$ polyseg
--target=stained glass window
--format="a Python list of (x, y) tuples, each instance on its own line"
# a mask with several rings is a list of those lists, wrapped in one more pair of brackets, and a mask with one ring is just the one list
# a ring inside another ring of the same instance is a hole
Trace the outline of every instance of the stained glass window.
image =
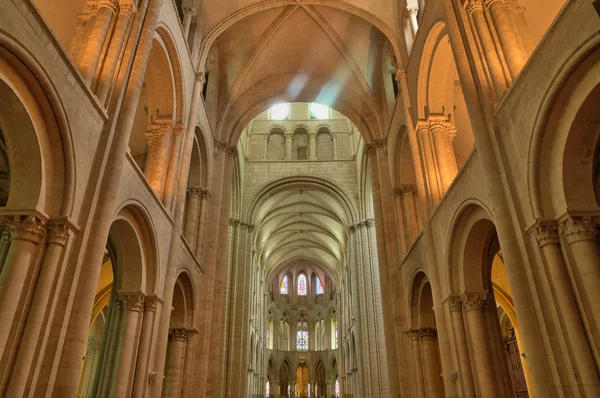
[(297, 332), (297, 350), (308, 350), (308, 331), (300, 330), (298, 331)]
[(280, 289), (280, 293), (283, 294), (288, 294), (288, 277), (289, 276), (285, 275), (281, 282)]
[(324, 292), (323, 287), (319, 277), (317, 277), (316, 280), (316, 293), (317, 295), (325, 293)]
[(267, 347), (270, 347), (270, 329), (267, 329), (266, 332), (266, 339)]
[(340, 397), (340, 390), (339, 379), (336, 379), (335, 386), (335, 397), (338, 398)]
[(311, 118), (314, 119), (329, 119), (329, 107), (319, 104), (315, 103), (311, 103), (310, 108)]
[(307, 292), (307, 280), (305, 275), (301, 274), (298, 278), (298, 295), (302, 296), (306, 296)]
[(277, 104), (271, 107), (270, 112), (270, 118), (273, 120), (284, 120), (288, 118), (289, 114), (289, 104), (285, 103), (281, 103), (283, 104)]
[(270, 397), (270, 384), (268, 380), (266, 383), (266, 397)]
[(336, 328), (335, 333), (335, 348), (339, 347), (338, 346), (338, 331)]

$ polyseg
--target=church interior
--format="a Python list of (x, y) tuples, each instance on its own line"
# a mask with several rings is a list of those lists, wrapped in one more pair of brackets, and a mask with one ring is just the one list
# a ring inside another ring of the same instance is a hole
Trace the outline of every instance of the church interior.
[(119, 398), (525, 398), (600, 397), (600, 297), (600, 0), (0, 0), (0, 398)]

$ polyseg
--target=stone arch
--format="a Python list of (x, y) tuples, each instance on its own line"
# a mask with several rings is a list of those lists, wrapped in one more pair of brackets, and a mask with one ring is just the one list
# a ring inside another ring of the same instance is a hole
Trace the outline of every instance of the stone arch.
[(7, 173), (10, 182), (8, 186), (10, 191), (4, 202), (7, 211), (13, 207), (21, 212), (39, 210), (51, 217), (70, 216), (73, 208), (75, 175), (73, 146), (67, 119), (58, 95), (53, 89), (45, 72), (38, 63), (33, 60), (28, 52), (6, 35), (0, 33), (0, 97), (1, 109), (10, 111), (0, 111), (0, 127), (4, 139), (5, 155), (9, 162)]
[(171, 321), (170, 328), (181, 328), (190, 329), (194, 328), (195, 322), (195, 299), (194, 286), (191, 278), (189, 274), (186, 270), (182, 270), (178, 276), (174, 285), (173, 302), (172, 307), (174, 308), (171, 313)]
[(208, 158), (206, 144), (201, 129), (197, 126), (195, 130), (194, 140), (192, 149), (190, 167), (188, 179), (188, 187), (200, 187), (206, 189), (208, 185)]
[(317, 128), (316, 143), (317, 160), (333, 160), (335, 156), (334, 138), (329, 128), (327, 127), (322, 127), (318, 129)]
[(453, 53), (448, 36), (446, 26), (443, 21), (438, 21), (433, 24), (428, 33), (420, 60), (417, 84), (417, 113), (419, 121), (433, 123), (442, 122), (448, 130), (446, 134), (455, 135), (451, 143), (455, 158), (455, 166), (459, 171), (464, 165), (474, 146), (474, 140), (471, 123), (469, 118), (456, 67)]
[(267, 160), (285, 160), (285, 143), (286, 139), (285, 134), (285, 130), (280, 127), (272, 127), (268, 135), (267, 142)]
[(593, 127), (600, 122), (597, 110), (597, 104), (600, 99), (600, 80), (598, 72), (600, 68), (600, 54), (596, 50), (600, 44), (600, 39), (596, 38), (587, 43), (567, 60), (554, 80), (556, 84), (548, 90), (537, 116), (530, 144), (529, 155), (528, 181), (532, 215), (535, 218), (556, 218), (568, 210), (582, 209), (589, 210), (598, 208), (600, 195), (598, 189), (598, 146), (599, 138), (598, 129)]
[(394, 178), (396, 187), (405, 186), (416, 186), (416, 181), (415, 177), (414, 164), (406, 126), (402, 126), (400, 129), (396, 139), (394, 157)]
[(296, 127), (292, 135), (292, 160), (309, 160), (309, 130), (304, 127)]

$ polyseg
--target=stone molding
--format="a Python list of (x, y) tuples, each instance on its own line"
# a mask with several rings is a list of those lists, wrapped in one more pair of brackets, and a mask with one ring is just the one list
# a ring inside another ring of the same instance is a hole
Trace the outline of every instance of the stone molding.
[(591, 217), (587, 216), (582, 217), (568, 217), (561, 223), (560, 230), (561, 234), (565, 239), (569, 245), (586, 240), (597, 240), (599, 233), (597, 229), (598, 221)]

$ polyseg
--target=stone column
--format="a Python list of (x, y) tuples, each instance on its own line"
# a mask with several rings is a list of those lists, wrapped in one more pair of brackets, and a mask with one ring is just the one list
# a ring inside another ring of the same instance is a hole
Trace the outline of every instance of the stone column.
[(95, 74), (101, 54), (113, 16), (118, 8), (118, 4), (117, 0), (98, 0), (98, 10), (85, 47), (79, 63), (79, 69), (84, 82), (89, 86)]
[(470, 14), (474, 24), (488, 68), (497, 97), (501, 96), (507, 88), (507, 84), (503, 69), (497, 54), (493, 39), (489, 30), (485, 17), (482, 2), (482, 0), (467, 0), (465, 3), (466, 10)]
[(565, 328), (569, 333), (564, 335), (566, 340), (570, 342), (570, 351), (573, 356), (576, 367), (581, 378), (582, 386), (588, 396), (600, 396), (598, 376), (585, 334), (585, 330), (580, 318), (576, 300), (573, 292), (568, 273), (565, 266), (561, 250), (558, 229), (557, 225), (540, 225), (536, 228), (536, 238), (546, 264), (547, 273), (553, 290), (559, 313)]
[(417, 125), (417, 129), (420, 140), (421, 158), (423, 161), (425, 168), (426, 179), (429, 193), (429, 206), (433, 208), (438, 204), (441, 199), (440, 185), (436, 165), (436, 161), (430, 133), (430, 127), (428, 122), (424, 121), (420, 121)]
[(310, 155), (309, 160), (313, 160), (311, 161), (317, 160), (317, 134), (315, 133), (310, 133), (309, 136), (309, 151)]
[(421, 329), (420, 337), (421, 341), (421, 347), (422, 353), (425, 384), (425, 393), (427, 397), (438, 397), (443, 396), (442, 391), (442, 385), (440, 376), (441, 372), (438, 349), (437, 331), (433, 329)]
[(418, 212), (416, 204), (417, 202), (417, 196), (416, 187), (409, 185), (404, 185), (399, 188), (402, 194), (402, 200), (404, 207), (404, 213), (406, 218), (408, 241), (408, 249), (412, 246), (418, 237), (420, 232), (420, 225)]
[(103, 62), (103, 65), (96, 90), (96, 94), (102, 104), (105, 102), (114, 78), (114, 74), (123, 48), (128, 27), (134, 15), (138, 10), (133, 0), (119, 0), (119, 11), (116, 23), (108, 49), (107, 54)]
[(14, 322), (21, 305), (23, 296), (27, 294), (26, 284), (38, 250), (38, 245), (42, 240), (46, 231), (46, 225), (34, 215), (28, 216), (15, 216), (11, 220), (5, 219), (5, 223), (11, 225), (11, 240), (5, 263), (0, 276), (0, 357), (5, 356), (5, 350), (11, 349), (8, 342), (10, 333)]
[[(104, 327), (105, 333), (108, 329), (108, 337), (104, 337), (103, 338), (108, 338), (105, 348), (106, 352), (103, 356), (103, 361), (100, 374), (98, 375), (97, 380), (94, 385), (94, 393), (98, 392), (97, 396), (105, 396), (109, 395), (113, 377), (113, 371), (120, 340), (120, 336), (124, 303), (118, 298), (113, 298), (114, 314), (108, 327)], [(98, 386), (96, 390), (96, 385)]]
[(2, 232), (2, 236), (0, 242), (0, 273), (2, 270), (9, 250), (10, 244), (11, 232), (11, 228), (12, 227), (8, 226), (1, 227)]
[(185, 342), (187, 335), (187, 330), (183, 329), (171, 329), (169, 333), (171, 338), (169, 345), (169, 366), (166, 373), (166, 377), (167, 397), (181, 397), (182, 391), (182, 384), (185, 349)]
[(140, 314), (143, 308), (143, 296), (138, 294), (126, 296), (126, 309), (124, 310), (122, 323), (123, 327), (120, 342), (118, 349), (118, 360), (113, 387), (111, 390), (111, 396), (118, 397), (125, 397), (130, 396), (131, 392), (132, 378), (136, 361), (136, 349), (138, 345)]
[(519, 43), (518, 33), (514, 29), (509, 18), (509, 12), (506, 7), (505, 0), (485, 0), (485, 4), (491, 15), (507, 64), (513, 80), (518, 76), (525, 63), (525, 58)]
[(397, 223), (399, 231), (399, 243), (401, 252), (404, 257), (408, 251), (408, 236), (407, 229), (405, 223), (406, 218), (405, 213), (403, 206), (403, 191), (399, 188), (395, 188), (393, 191), (396, 207), (396, 213)]
[(412, 32), (413, 38), (416, 38), (416, 36), (418, 29), (418, 19), (417, 21), (418, 8), (416, 7), (407, 7), (408, 17), (410, 21), (411, 30)]
[(208, 206), (208, 199), (210, 196), (209, 192), (205, 190), (200, 192), (200, 213), (198, 223), (198, 229), (196, 243), (196, 254), (197, 258), (201, 258), (204, 247), (205, 238), (204, 239)]
[(470, 365), (470, 361), (468, 347), (468, 341), (466, 335), (462, 310), (462, 298), (459, 296), (450, 296), (448, 300), (451, 316), (451, 320), (454, 338), (455, 338), (454, 344), (457, 353), (459, 369), (459, 376), (462, 387), (463, 396), (468, 397), (475, 397), (475, 390)]
[(414, 374), (415, 378), (416, 396), (417, 398), (425, 397), (425, 393), (423, 371), (423, 365), (421, 353), (420, 340), (421, 331), (418, 329), (412, 329), (408, 331), (411, 342), (411, 348), (413, 363)]
[(431, 135), (433, 140), (441, 185), (441, 194), (445, 194), (452, 183), (458, 172), (457, 162), (452, 142), (456, 134), (456, 129), (451, 122), (449, 122), (445, 116), (441, 117), (429, 117), (429, 123)]
[(133, 394), (133, 398), (143, 398), (145, 393), (149, 376), (149, 371), (148, 371), (151, 361), (150, 355), (152, 338), (153, 337), (154, 323), (158, 300), (156, 297), (144, 297), (144, 310), (138, 355), (137, 365), (135, 375)]
[(495, 396), (494, 378), (489, 356), (489, 351), (487, 345), (487, 339), (485, 331), (485, 324), (483, 318), (483, 308), (488, 298), (488, 293), (476, 293), (472, 294), (467, 294), (463, 295), (463, 305), (466, 311), (466, 318), (472, 351), (472, 356), (474, 361), (473, 372), (479, 387), (478, 395), (484, 397), (491, 397)]
[(196, 335), (199, 334), (197, 330), (189, 329), (191, 330), (187, 330), (186, 337), (186, 345), (185, 356), (183, 384), (183, 398), (188, 398), (194, 396), (192, 389), (192, 378), (194, 377), (193, 370), (195, 342)]
[(185, 131), (185, 126), (180, 123), (174, 125), (170, 154), (168, 161), (168, 166), (164, 191), (164, 197), (163, 202), (167, 210), (171, 212), (174, 210), (174, 205), (173, 200), (177, 186), (179, 171), (181, 152), (182, 154), (182, 147), (183, 135)]
[(194, 6), (190, 7), (188, 7), (183, 9), (183, 15), (184, 13), (183, 22), (183, 35), (186, 41), (188, 37), (191, 24), (193, 18), (196, 14), (196, 10)]
[(187, 187), (188, 197), (187, 210), (184, 235), (190, 248), (195, 252), (195, 249), (197, 245), (197, 237), (199, 226), (198, 227), (203, 189), (198, 187)]
[(292, 134), (285, 134), (284, 139), (285, 137), (285, 160), (291, 160), (293, 159), (292, 154)]
[(148, 182), (159, 199), (163, 199), (168, 162), (174, 125), (173, 120), (157, 120), (150, 125), (146, 134), (148, 141), (148, 151), (144, 173)]
[(36, 288), (33, 297), (29, 314), (24, 328), (20, 346), (16, 357), (16, 361), (13, 367), (12, 375), (7, 392), (7, 396), (25, 396), (26, 382), (29, 378), (37, 347), (46, 327), (47, 320), (45, 319), (55, 286), (55, 281), (58, 277), (59, 266), (63, 257), (64, 249), (69, 236), (67, 227), (63, 224), (57, 224), (48, 226), (47, 246)]
[(592, 335), (596, 341), (600, 341), (600, 312), (594, 309), (597, 304), (600, 303), (600, 252), (598, 248), (597, 241), (599, 233), (597, 228), (598, 224), (597, 220), (590, 217), (567, 217), (562, 223), (560, 229), (561, 233), (569, 247), (572, 257), (572, 262), (573, 274), (577, 276), (580, 283), (580, 295), (584, 304), (585, 311), (588, 318)]
[(529, 27), (524, 16), (525, 8), (518, 5), (516, 0), (506, 0), (505, 2), (509, 18), (516, 31), (519, 32), (518, 37), (521, 41), (522, 50), (525, 57), (528, 58), (535, 48), (535, 44), (531, 35)]

